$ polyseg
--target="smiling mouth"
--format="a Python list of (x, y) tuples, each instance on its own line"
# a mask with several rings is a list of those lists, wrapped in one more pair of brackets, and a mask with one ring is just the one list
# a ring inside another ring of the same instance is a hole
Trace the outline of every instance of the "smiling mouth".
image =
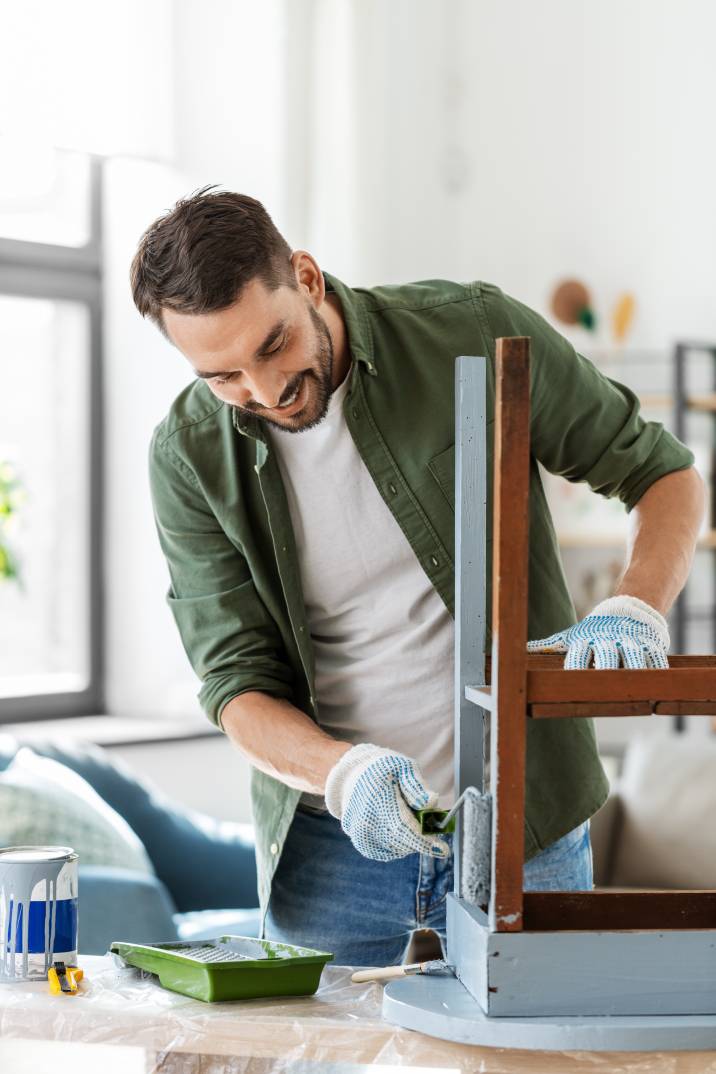
[(278, 412), (289, 409), (295, 404), (303, 388), (305, 377), (302, 377), (301, 381), (289, 399), (285, 403), (275, 407), (274, 410)]

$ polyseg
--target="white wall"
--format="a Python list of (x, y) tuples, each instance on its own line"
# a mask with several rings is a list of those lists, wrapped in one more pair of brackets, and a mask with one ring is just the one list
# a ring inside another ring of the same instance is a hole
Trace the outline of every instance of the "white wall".
[(263, 201), (269, 210), (279, 212), (286, 179), (283, 169), (283, 111), (288, 90), (283, 73), (285, 26), (283, 0), (237, 0), (175, 0), (173, 8), (173, 97), (176, 152), (175, 163), (191, 182), (201, 186), (211, 183), (253, 195)]
[(251, 822), (248, 763), (223, 735), (209, 738), (167, 742), (159, 744), (134, 744), (108, 747), (109, 754), (122, 760), (140, 777), (151, 782), (172, 798), (191, 808), (223, 820)]
[(136, 160), (117, 159), (108, 163), (105, 170), (104, 236), (105, 246), (105, 321), (106, 511), (107, 709), (117, 715), (183, 717), (200, 710), (194, 699), (199, 686), (186, 658), (164, 599), (169, 578), (155, 532), (147, 476), (148, 445), (154, 427), (164, 415), (171, 400), (190, 379), (185, 361), (151, 324), (142, 320), (133, 305), (128, 280), (129, 266), (139, 237), (148, 224), (186, 191), (186, 181), (178, 172), (163, 166)]
[(711, 44), (716, 37), (716, 6), (705, 0), (605, 0), (597, 5), (568, 0), (318, 0), (176, 0), (163, 30), (172, 52), (173, 82), (165, 120), (175, 132), (173, 167), (119, 159), (108, 164), (106, 205), (107, 291), (108, 702), (112, 711), (129, 715), (198, 715), (195, 683), (163, 599), (167, 575), (153, 529), (146, 479), (146, 451), (151, 430), (189, 377), (182, 359), (134, 312), (127, 284), (128, 265), (142, 229), (179, 196), (209, 182), (240, 190), (262, 199), (292, 244), (311, 249), (326, 268), (356, 285), (440, 276), (489, 279), (545, 313), (551, 286), (562, 276), (575, 273), (590, 283), (599, 310), (606, 314), (617, 291), (634, 289), (640, 305), (631, 344), (662, 347), (677, 336), (716, 338), (716, 221), (712, 193), (716, 148), (712, 133), (716, 86)]
[[(576, 4), (569, 0), (391, 0), (362, 0), (351, 4), (351, 24), (323, 62), (336, 69), (338, 50), (351, 80), (356, 200), (349, 208), (352, 226), (345, 250), (332, 244), (320, 217), (335, 219), (343, 191), (321, 189), (292, 240), (310, 244), (333, 271), (354, 270), (352, 282), (372, 283), (439, 276), (492, 280), (544, 313), (552, 284), (567, 273), (584, 277), (605, 313), (620, 290), (634, 288), (640, 305), (633, 345), (662, 345), (677, 336), (716, 336), (716, 218), (712, 195), (716, 142), (711, 133), (716, 102), (716, 69), (711, 50), (716, 34), (716, 7), (707, 0), (605, 0), (598, 4)], [(332, 83), (323, 81), (322, 134), (329, 147), (343, 120), (343, 106), (334, 106)], [(289, 107), (300, 114), (304, 101), (292, 97)], [(311, 5), (319, 22), (327, 5)]]
[(166, 35), (171, 22), (172, 0), (125, 0), (121, 3), (99, 4), (92, 0), (64, 0), (60, 5), (47, 0), (26, 0), (22, 3), (3, 3), (0, 7), (2, 19), (2, 61), (0, 65), (0, 134), (12, 133), (38, 148), (45, 141), (54, 146), (104, 154), (134, 154), (166, 160), (172, 157), (173, 139), (171, 88), (172, 52)]
[(165, 600), (168, 576), (154, 528), (147, 478), (147, 451), (153, 427), (162, 419), (176, 394), (192, 379), (186, 360), (166, 342), (154, 326), (140, 318), (133, 305), (128, 283), (129, 266), (142, 232), (155, 218), (193, 190), (210, 182), (252, 193), (270, 205), (279, 199), (283, 178), (277, 162), (281, 153), (280, 4), (271, 0), (260, 5), (215, 0), (199, 5), (191, 0), (178, 0), (165, 31), (172, 45), (174, 78), (167, 122), (176, 130), (173, 167), (132, 159), (113, 159), (105, 165), (106, 320), (105, 325), (107, 440), (107, 707), (117, 715), (180, 718), (192, 715), (203, 722), (196, 696), (199, 684), (190, 668)]

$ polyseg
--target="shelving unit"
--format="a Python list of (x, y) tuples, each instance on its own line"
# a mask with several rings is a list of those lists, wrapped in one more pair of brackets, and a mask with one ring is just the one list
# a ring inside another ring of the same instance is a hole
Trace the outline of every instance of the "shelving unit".
[[(699, 542), (699, 547), (710, 551), (712, 584), (714, 588), (709, 607), (704, 607), (693, 603), (690, 599), (688, 584), (675, 603), (672, 619), (672, 639), (675, 652), (688, 652), (691, 647), (688, 628), (690, 623), (708, 623), (710, 627), (710, 649), (716, 647), (716, 553), (716, 390), (696, 394), (690, 393), (690, 365), (696, 355), (707, 355), (711, 365), (710, 374), (712, 387), (716, 389), (716, 343), (694, 342), (678, 342), (674, 349), (674, 429), (676, 437), (688, 444), (689, 436), (689, 414), (711, 415), (710, 443), (711, 451), (709, 470), (706, 476), (710, 493), (709, 506), (708, 532)], [(676, 716), (675, 721), (677, 730), (682, 731), (684, 727), (684, 716)]]
[[(658, 420), (697, 453), (697, 466), (707, 481), (710, 493), (708, 528), (699, 537), (694, 579), (677, 601), (669, 618), (673, 653), (716, 651), (716, 343), (678, 342), (672, 351), (624, 350), (584, 351), (602, 373), (628, 386), (638, 396), (645, 416)], [(615, 514), (613, 507), (595, 502), (586, 508), (589, 489), (579, 496), (548, 475), (548, 498), (557, 515), (555, 522), (568, 580), (580, 615), (609, 594), (626, 550), (626, 519)], [(684, 716), (674, 716), (674, 728), (684, 730)], [(691, 435), (700, 421), (702, 430), (700, 439)], [(560, 488), (564, 500), (560, 508)], [(708, 569), (701, 556), (707, 557)]]
[[(487, 555), (486, 360), (461, 356), (456, 362), (455, 601), (455, 781), (458, 794), (469, 794), (455, 833), (455, 889), (446, 896), (448, 974), (413, 974), (386, 984), (382, 1013), (388, 1021), (441, 1038), (478, 1045), (554, 1051), (700, 1050), (712, 1046), (716, 1029), (716, 968), (713, 955), (716, 890), (671, 890), (523, 891), (527, 725), (533, 720), (590, 717), (595, 708), (613, 720), (680, 711), (716, 713), (716, 656), (675, 657), (672, 668), (661, 670), (564, 670), (559, 654), (527, 654), (529, 547), (529, 338), (501, 338), (496, 345), (491, 557)], [(491, 657), (485, 658), (488, 570), (491, 574)], [(476, 833), (477, 815), (490, 837)]]
[[(623, 546), (623, 540), (619, 535), (599, 534), (592, 536), (562, 531), (558, 534), (560, 546), (564, 548), (585, 548), (596, 547), (615, 548)], [(716, 529), (712, 529), (698, 538), (697, 547), (701, 549), (716, 549)]]
[[(574, 486), (551, 475), (543, 474), (570, 588), (579, 614), (585, 614), (600, 600), (611, 594), (623, 561), (628, 533), (628, 520), (620, 504), (597, 497), (585, 487)], [(638, 395), (643, 411), (673, 428), (673, 378), (670, 353), (665, 350), (640, 350), (617, 348), (590, 351), (586, 347), (583, 351), (603, 374), (626, 385)], [(711, 538), (716, 547), (716, 529)]]

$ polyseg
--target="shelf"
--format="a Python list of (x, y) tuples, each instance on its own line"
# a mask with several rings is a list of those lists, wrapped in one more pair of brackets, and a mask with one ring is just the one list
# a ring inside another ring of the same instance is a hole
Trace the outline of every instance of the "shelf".
[(557, 535), (560, 547), (565, 548), (622, 548), (626, 545), (627, 535), (611, 534), (607, 533), (590, 535), (588, 534), (570, 533), (558, 534)]
[[(675, 396), (671, 393), (642, 393), (636, 392), (642, 407), (653, 409), (673, 409), (676, 405)], [(701, 412), (716, 412), (716, 393), (706, 393), (686, 397), (685, 403), (688, 409)]]
[(711, 621), (716, 615), (716, 610), (713, 608), (688, 608), (685, 612), (686, 619), (690, 621)]
[(671, 350), (667, 347), (646, 347), (634, 348), (614, 345), (609, 347), (590, 347), (582, 351), (588, 359), (599, 368), (601, 365), (616, 366), (623, 368), (663, 366), (671, 360)]
[(686, 397), (686, 405), (689, 409), (702, 412), (716, 412), (716, 393), (711, 393), (707, 394), (690, 396)]
[[(594, 535), (574, 533), (557, 533), (558, 542), (561, 548), (625, 548), (627, 536), (618, 534), (600, 533)], [(697, 548), (706, 549), (716, 549), (716, 530), (710, 530), (698, 537)]]
[[(712, 716), (716, 713), (716, 656), (673, 654), (669, 657), (669, 670), (619, 668), (612, 670), (564, 670), (564, 654), (529, 654), (526, 660), (526, 685), (525, 696), (526, 714), (532, 718), (614, 717), (691, 715)], [(490, 685), (467, 685), (464, 689), (466, 699), (487, 711), (494, 711), (494, 699)], [(491, 678), (491, 661), (486, 661), (486, 678)]]

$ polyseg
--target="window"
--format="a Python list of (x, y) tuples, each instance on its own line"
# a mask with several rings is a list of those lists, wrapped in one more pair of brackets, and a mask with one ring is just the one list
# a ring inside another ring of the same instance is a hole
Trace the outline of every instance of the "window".
[(4, 137), (0, 140), (0, 234), (3, 238), (79, 249), (91, 243), (91, 198), (92, 160), (87, 154), (63, 152)]
[(101, 379), (100, 346), (101, 284), (99, 218), (99, 163), (85, 155), (53, 152), (37, 157), (32, 175), (19, 167), (0, 180), (0, 720), (11, 721), (102, 712), (101, 524)]

